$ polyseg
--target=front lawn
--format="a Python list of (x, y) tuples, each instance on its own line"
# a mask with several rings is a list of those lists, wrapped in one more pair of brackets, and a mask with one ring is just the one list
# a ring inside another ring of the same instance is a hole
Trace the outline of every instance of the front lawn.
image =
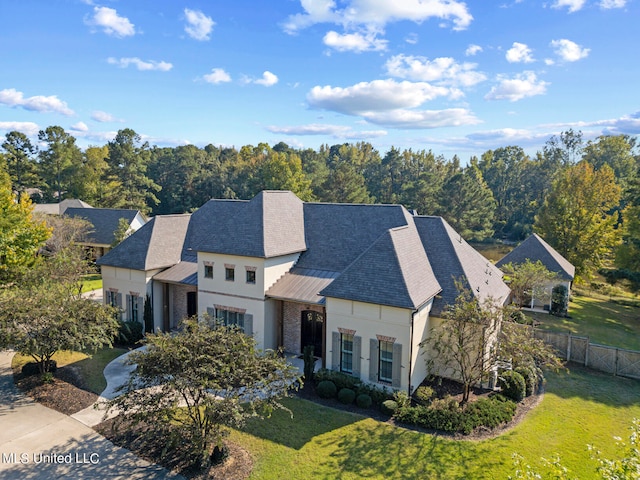
[(562, 318), (543, 313), (524, 312), (529, 316), (533, 317), (539, 323), (542, 330), (546, 330), (589, 337), (591, 342), (606, 345), (633, 350), (640, 350), (640, 308), (632, 301), (623, 302), (573, 294), (569, 307), (569, 318)]
[(84, 293), (95, 290), (102, 289), (102, 278), (100, 274), (89, 274), (91, 275), (86, 275), (82, 277), (82, 293)]
[[(103, 348), (90, 355), (81, 352), (65, 351), (60, 351), (54, 354), (53, 358), (57, 363), (58, 369), (67, 366), (72, 366), (78, 368), (80, 376), (82, 377), (88, 389), (96, 394), (100, 394), (106, 387), (106, 380), (103, 374), (104, 369), (109, 362), (128, 351), (127, 349), (119, 348)], [(15, 354), (12, 360), (12, 368), (19, 369), (25, 364), (33, 361), (32, 357)]]
[(524, 420), (510, 431), (496, 438), (481, 441), (453, 440), (445, 436), (420, 433), (350, 413), (334, 410), (302, 399), (289, 399), (284, 403), (295, 413), (292, 420), (286, 412), (275, 412), (271, 419), (250, 422), (242, 432), (234, 431), (231, 439), (248, 449), (255, 459), (252, 479), (276, 479), (287, 478), (350, 479), (363, 478), (504, 479), (513, 472), (512, 454), (518, 452), (535, 468), (542, 469), (541, 457), (551, 458), (558, 454), (576, 478), (594, 478), (595, 463), (589, 459), (587, 444), (593, 444), (607, 456), (614, 456), (614, 435), (627, 439), (632, 418), (640, 418), (640, 382), (597, 373), (582, 369), (575, 369), (570, 373), (550, 374), (545, 396), (541, 404), (527, 415)]

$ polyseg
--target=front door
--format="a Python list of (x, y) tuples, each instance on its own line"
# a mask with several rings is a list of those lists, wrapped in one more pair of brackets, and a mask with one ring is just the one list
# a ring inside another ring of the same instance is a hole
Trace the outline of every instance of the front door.
[(324, 324), (323, 314), (319, 312), (308, 310), (304, 310), (301, 314), (301, 353), (305, 346), (312, 345), (314, 348), (314, 356), (319, 357), (323, 357), (323, 322)]
[(187, 292), (187, 316), (190, 317), (197, 315), (197, 296), (196, 292)]

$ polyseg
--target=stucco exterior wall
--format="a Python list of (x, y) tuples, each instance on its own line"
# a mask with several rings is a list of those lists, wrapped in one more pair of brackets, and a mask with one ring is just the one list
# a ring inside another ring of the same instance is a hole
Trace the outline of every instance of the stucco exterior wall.
[[(103, 292), (103, 301), (107, 303), (107, 291), (113, 291), (122, 294), (122, 305), (124, 310), (121, 318), (126, 321), (127, 320), (126, 301), (126, 295), (137, 295), (143, 298), (147, 295), (152, 295), (152, 277), (161, 270), (144, 271), (106, 266), (102, 266)], [(140, 319), (142, 322), (143, 312), (140, 312)]]

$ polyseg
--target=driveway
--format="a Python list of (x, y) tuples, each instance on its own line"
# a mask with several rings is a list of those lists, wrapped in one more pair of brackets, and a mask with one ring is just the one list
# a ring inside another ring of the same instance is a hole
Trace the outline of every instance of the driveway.
[(20, 393), (14, 385), (11, 367), (12, 352), (2, 351), (0, 355), (0, 478), (21, 480), (70, 478), (77, 479), (182, 479), (182, 477), (141, 459), (125, 449), (118, 447), (78, 420), (43, 406)]

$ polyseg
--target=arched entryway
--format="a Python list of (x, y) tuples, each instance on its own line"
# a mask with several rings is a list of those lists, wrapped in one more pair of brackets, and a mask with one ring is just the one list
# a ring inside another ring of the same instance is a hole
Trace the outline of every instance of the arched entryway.
[(323, 349), (324, 339), (324, 317), (322, 313), (310, 310), (303, 310), (301, 313), (301, 352), (303, 351), (305, 346), (312, 345), (314, 348), (314, 356), (319, 357), (323, 357), (324, 347)]

